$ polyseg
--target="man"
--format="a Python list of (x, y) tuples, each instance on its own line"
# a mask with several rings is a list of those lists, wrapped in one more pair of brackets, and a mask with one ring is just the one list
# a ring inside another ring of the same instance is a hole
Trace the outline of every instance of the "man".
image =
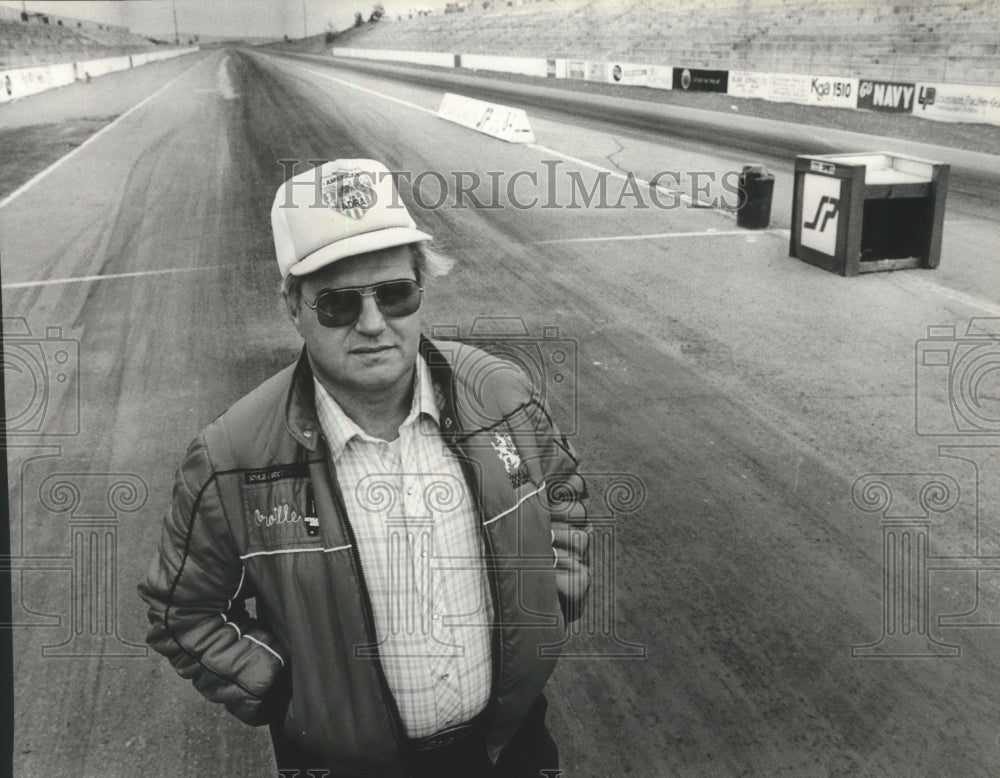
[(477, 348), (423, 338), (418, 314), (427, 277), (446, 272), (449, 262), (424, 246), (431, 236), (419, 231), (397, 196), (389, 170), (373, 160), (339, 160), (291, 178), (278, 190), (272, 210), (272, 225), (285, 305), (305, 345), (299, 360), (238, 401), (194, 440), (179, 470), (159, 549), (140, 592), (150, 607), (149, 643), (208, 699), (222, 704), (245, 723), (270, 726), (279, 770), (324, 770), (331, 776), (536, 776), (558, 767), (557, 749), (546, 731), (543, 689), (565, 636), (565, 623), (577, 615), (587, 590), (585, 492), (571, 448), (550, 421), (543, 404), (523, 373)]

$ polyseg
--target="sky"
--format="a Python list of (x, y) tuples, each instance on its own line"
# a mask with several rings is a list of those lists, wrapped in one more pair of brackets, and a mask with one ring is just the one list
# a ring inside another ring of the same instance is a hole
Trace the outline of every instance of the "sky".
[[(125, 26), (138, 33), (172, 37), (174, 28), (172, 10), (176, 6), (178, 30), (182, 33), (242, 37), (298, 38), (303, 36), (304, 18), (307, 34), (312, 35), (326, 31), (331, 23), (334, 30), (344, 30), (353, 24), (355, 11), (361, 11), (367, 19), (377, 0), (174, 0), (66, 0), (27, 0), (23, 3), (27, 11)], [(412, 9), (443, 8), (445, 0), (382, 0), (388, 16), (405, 15)], [(22, 0), (0, 0), (0, 5), (22, 10)]]

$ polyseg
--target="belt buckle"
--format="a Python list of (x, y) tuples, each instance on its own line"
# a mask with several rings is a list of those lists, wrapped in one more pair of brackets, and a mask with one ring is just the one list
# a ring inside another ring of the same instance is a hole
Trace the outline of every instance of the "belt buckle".
[(454, 743), (464, 739), (474, 733), (475, 727), (470, 723), (465, 723), (451, 727), (424, 738), (413, 741), (412, 746), (415, 750), (422, 751), (434, 750)]

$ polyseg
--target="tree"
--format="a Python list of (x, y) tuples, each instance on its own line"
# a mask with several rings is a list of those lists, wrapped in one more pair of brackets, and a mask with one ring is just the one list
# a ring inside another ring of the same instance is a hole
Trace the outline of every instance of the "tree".
[(371, 15), (369, 19), (369, 23), (374, 23), (380, 21), (384, 17), (385, 13), (384, 7), (382, 3), (378, 1), (374, 7)]
[(362, 12), (356, 10), (355, 14), (355, 18), (354, 27), (361, 27), (364, 23)]

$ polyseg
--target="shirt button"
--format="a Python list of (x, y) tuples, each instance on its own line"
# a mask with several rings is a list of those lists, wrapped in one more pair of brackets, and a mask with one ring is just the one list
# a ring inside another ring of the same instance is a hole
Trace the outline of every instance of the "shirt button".
[(432, 618), (435, 620), (439, 620), (440, 616), (440, 614), (435, 612), (434, 614), (433, 612)]
[(414, 491), (414, 487), (413, 486), (409, 486), (406, 490), (407, 495), (412, 495)]
[[(449, 679), (450, 675), (449, 673), (445, 673), (440, 676), (440, 680), (445, 681)], [(451, 719), (450, 719), (445, 723), (450, 723)]]

